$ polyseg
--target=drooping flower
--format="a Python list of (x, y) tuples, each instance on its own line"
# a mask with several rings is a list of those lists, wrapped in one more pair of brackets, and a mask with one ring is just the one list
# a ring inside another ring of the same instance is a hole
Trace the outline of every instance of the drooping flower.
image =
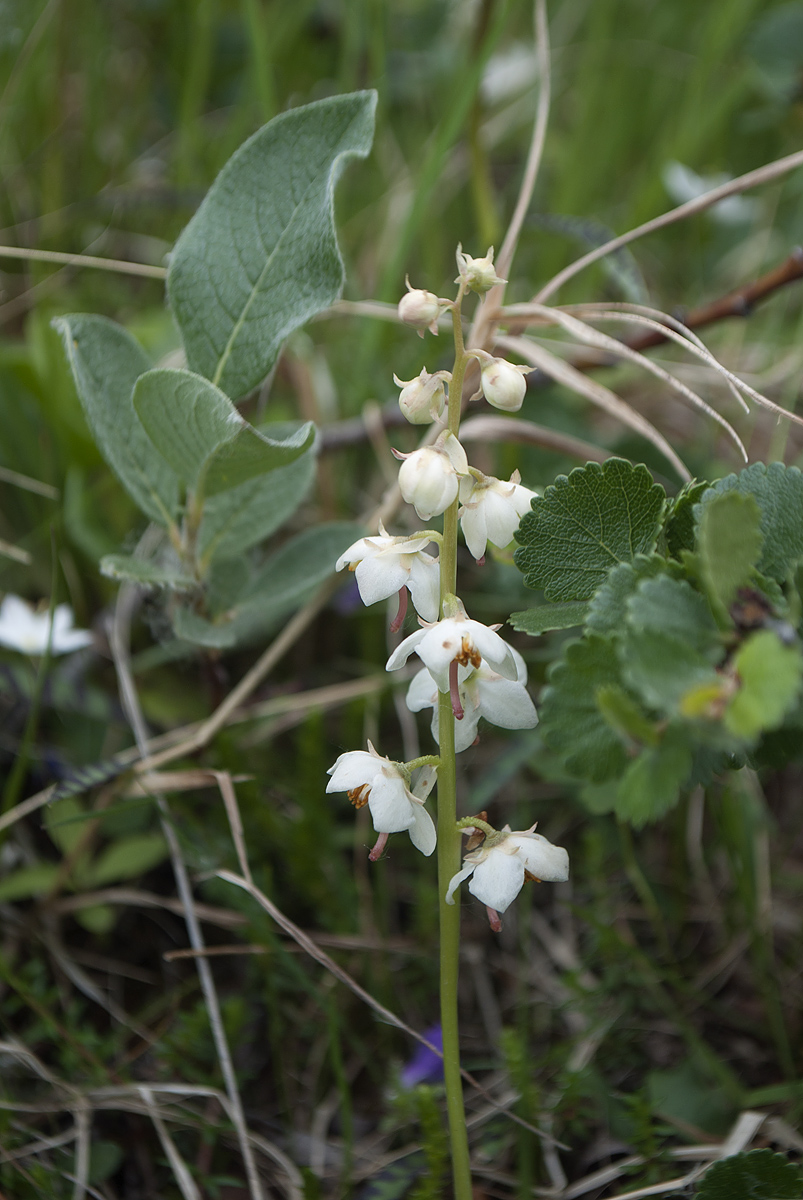
[(407, 276), (405, 280), (407, 292), (398, 303), (398, 316), (405, 323), (419, 330), (419, 336), (423, 337), (425, 328), (437, 336), (438, 331), (437, 323), (441, 310), (442, 304), (438, 297), (426, 290), (412, 288)]
[(400, 597), (400, 616), (393, 622), (395, 629), (400, 627), (406, 611), (406, 595), (409, 590), (415, 609), (424, 619), (433, 620), (437, 617), (439, 608), (439, 560), (423, 551), (432, 539), (428, 532), (407, 537), (389, 535), (380, 523), (380, 534), (361, 538), (350, 546), (337, 561), (335, 570), (340, 571), (347, 565), (355, 574), (360, 596), (364, 604), (370, 605), (399, 593)]
[(517, 470), (512, 474), (509, 482), (486, 476), (474, 468), (469, 468), (469, 475), (460, 480), (459, 493), (462, 506), (458, 513), (466, 542), (474, 558), (479, 561), (484, 558), (487, 542), (501, 549), (510, 543), (523, 515), (529, 511), (531, 502), (537, 494), (520, 484), (521, 476)]
[(483, 658), (495, 672), (509, 680), (516, 680), (518, 672), (512, 649), (496, 632), (499, 626), (488, 627), (469, 618), (461, 601), (455, 597), (448, 597), (444, 604), (445, 618), (433, 624), (422, 623), (422, 627), (402, 641), (387, 661), (386, 669), (390, 671), (398, 669), (405, 664), (410, 654), (416, 652), (430, 672), (440, 692), (451, 692), (454, 715), (459, 721), (464, 716), (459, 695), (458, 668), (470, 666), (479, 668)]
[(436, 767), (424, 766), (411, 773), (406, 766), (379, 755), (369, 740), (367, 750), (342, 753), (327, 773), (331, 776), (326, 788), (327, 792), (347, 791), (350, 802), (358, 809), (368, 804), (375, 830), (380, 836), (369, 856), (375, 862), (382, 854), (390, 833), (407, 830), (414, 845), (426, 856), (431, 855), (436, 845), (436, 833), (434, 824), (423, 803), (436, 781)]
[(463, 253), (461, 244), (457, 245), (456, 259), (459, 273), (455, 283), (463, 282), (468, 289), (479, 294), (484, 294), (497, 284), (503, 284), (508, 281), (499, 277), (493, 264), (494, 248), (490, 247), (485, 257), (481, 258), (474, 258)]
[(443, 513), (457, 497), (459, 477), (468, 473), (468, 463), (465, 451), (456, 437), (448, 431), (443, 431), (433, 446), (420, 448), (407, 455), (394, 450), (396, 457), (404, 460), (399, 471), (399, 486), (405, 501), (412, 504), (421, 519), (426, 520)]
[(413, 424), (429, 424), (442, 416), (446, 400), (444, 381), (451, 381), (451, 372), (441, 371), (431, 375), (423, 367), (419, 376), (409, 381), (400, 380), (394, 373), (393, 380), (402, 389), (399, 398), (400, 409), (407, 420)]
[(0, 645), (29, 655), (45, 655), (50, 640), (50, 652), (54, 655), (66, 654), (91, 645), (94, 639), (91, 632), (73, 628), (73, 612), (68, 604), (56, 605), (53, 616), (53, 625), (51, 638), (49, 611), (38, 612), (24, 600), (14, 594), (7, 594), (0, 606)]
[[(459, 753), (471, 746), (475, 740), (480, 716), (502, 729), (531, 729), (537, 724), (538, 718), (535, 706), (526, 688), (527, 678), (527, 666), (518, 651), (509, 647), (518, 671), (516, 680), (507, 679), (496, 672), (484, 661), (477, 667), (458, 667), (458, 697), (464, 716), (455, 724), (455, 750)], [(439, 742), (438, 686), (430, 672), (425, 668), (416, 674), (409, 686), (406, 697), (407, 707), (414, 713), (429, 707), (433, 708), (431, 728), (435, 741)]]
[(526, 392), (526, 375), (534, 368), (511, 363), (501, 358), (496, 358), (482, 350), (477, 349), (470, 351), (470, 355), (478, 359), (481, 365), (481, 384), (482, 392), (489, 404), (501, 410), (510, 412), (517, 411), (521, 408)]
[[(450, 880), (445, 902), (454, 904), (454, 894), (461, 882), (470, 877), (469, 891), (486, 906), (492, 928), (498, 932), (501, 928), (499, 914), (504, 912), (517, 896), (526, 879), (548, 882), (563, 882), (569, 877), (569, 859), (566, 849), (554, 845), (536, 832), (534, 824), (528, 831), (511, 831), (508, 825), (502, 831), (493, 831), (486, 836), (481, 846), (464, 856), (465, 866)], [(472, 828), (463, 831), (472, 834)]]

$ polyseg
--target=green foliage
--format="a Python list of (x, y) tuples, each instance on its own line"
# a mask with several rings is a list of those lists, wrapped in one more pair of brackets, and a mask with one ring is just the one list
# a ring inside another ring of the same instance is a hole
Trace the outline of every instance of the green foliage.
[(286, 336), (339, 297), (345, 275), (335, 236), (333, 217), (334, 185), (348, 157), (366, 157), (372, 142), (376, 92), (364, 92), (324, 99), (280, 115), (252, 136), (227, 163), (177, 243), (171, 259), (168, 281), (169, 300), (183, 337), (189, 366), (237, 399), (258, 385), (271, 369)]
[[(803, 678), (803, 656), (792, 626), (781, 616), (796, 609), (795, 565), (803, 513), (800, 473), (776, 464), (770, 470), (757, 465), (712, 487), (698, 483), (671, 507), (661, 530), (662, 505), (654, 506), (650, 542), (673, 547), (683, 561), (643, 552), (609, 566), (588, 606), (584, 637), (566, 644), (560, 659), (551, 666), (540, 710), (542, 736), (566, 771), (589, 784), (607, 786), (592, 802), (639, 826), (671, 810), (683, 791), (738, 762), (755, 749), (761, 759), (761, 736), (793, 726)], [(579, 561), (566, 550), (563, 567), (555, 547), (568, 545), (572, 527), (591, 528), (587, 480), (572, 472), (578, 486), (545, 493), (541, 528), (562, 531), (563, 542), (532, 536), (538, 526), (537, 501), (533, 503), (534, 522), (519, 535), (526, 548), (517, 552), (517, 561), (527, 578), (557, 597), (577, 594)], [(601, 528), (607, 530), (605, 545), (623, 542), (624, 531), (633, 526), (633, 480), (638, 480), (638, 495), (652, 496), (640, 469), (631, 469), (630, 485), (602, 494), (587, 561), (600, 560)], [(517, 616), (518, 627), (535, 633), (545, 626), (538, 609)], [(773, 753), (799, 754), (799, 738), (774, 737)], [(693, 537), (679, 524), (696, 515)], [(597, 468), (589, 477), (597, 482), (605, 476)], [(540, 567), (534, 562), (539, 547), (544, 557)], [(778, 584), (791, 573), (786, 593)]]
[(532, 501), (531, 511), (525, 515), (515, 536), (520, 545), (513, 558), (529, 586), (542, 589), (547, 599), (554, 601), (586, 600), (592, 597), (604, 580), (610, 568), (621, 562), (632, 562), (636, 555), (651, 553), (656, 544), (665, 503), (664, 492), (643, 466), (634, 467), (623, 459), (611, 458), (602, 465), (591, 463), (557, 479), (543, 494)]
[(178, 510), (179, 482), (175, 473), (155, 450), (140, 422), (132, 403), (132, 391), (139, 376), (153, 366), (142, 349), (125, 329), (104, 317), (82, 315), (61, 317), (53, 323), (61, 334), (86, 419), (102, 454), (137, 504), (150, 519), (167, 527), (174, 519)]
[(524, 611), (511, 613), (509, 622), (514, 629), (536, 636), (547, 631), (570, 628), (584, 623), (588, 612), (588, 605), (584, 602), (565, 602), (567, 603), (540, 605)]
[(147, 372), (138, 379), (133, 394), (134, 407), (153, 445), (184, 483), (198, 496), (214, 496), (292, 462), (312, 446), (314, 427), (307, 422), (284, 440), (274, 440), (260, 433), (245, 421), (225, 394), (201, 376), (183, 370), (160, 369)]
[(788, 1161), (783, 1155), (775, 1153), (769, 1149), (760, 1149), (735, 1155), (711, 1165), (694, 1194), (700, 1200), (799, 1200), (803, 1195), (803, 1175), (799, 1166)]

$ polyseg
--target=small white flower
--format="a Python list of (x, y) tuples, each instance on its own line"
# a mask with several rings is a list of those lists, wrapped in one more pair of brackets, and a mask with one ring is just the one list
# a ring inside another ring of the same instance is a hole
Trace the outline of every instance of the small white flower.
[(530, 504), (536, 493), (522, 486), (519, 472), (515, 470), (508, 483), (495, 478), (486, 476), (474, 468), (469, 468), (470, 475), (460, 480), (459, 493), (462, 506), (458, 513), (466, 542), (474, 558), (479, 561), (484, 557), (488, 540), (499, 548), (504, 548), (510, 543), (523, 515), (530, 510)]
[(407, 420), (413, 424), (427, 424), (440, 418), (443, 412), (446, 400), (444, 381), (451, 380), (451, 372), (441, 371), (431, 375), (423, 368), (418, 377), (409, 381), (400, 380), (394, 373), (394, 382), (402, 389), (399, 398), (400, 409)]
[(327, 773), (331, 776), (326, 788), (326, 792), (346, 791), (352, 804), (358, 809), (368, 804), (374, 827), (380, 838), (369, 856), (374, 862), (381, 855), (390, 833), (408, 830), (412, 843), (426, 856), (431, 855), (436, 845), (436, 833), (434, 824), (424, 805), (424, 801), (434, 785), (436, 777), (435, 767), (424, 767), (419, 771), (415, 786), (411, 789), (409, 776), (402, 765), (379, 755), (369, 740), (367, 750), (342, 753)]
[[(526, 689), (527, 669), (522, 657), (514, 648), (509, 647), (518, 671), (516, 681), (507, 679), (495, 672), (483, 661), (478, 668), (462, 667), (458, 669), (458, 696), (464, 716), (455, 723), (455, 750), (459, 753), (471, 746), (475, 740), (480, 716), (502, 729), (526, 729), (535, 727), (538, 720), (535, 705)], [(414, 713), (429, 707), (433, 708), (431, 730), (435, 741), (439, 742), (438, 686), (430, 672), (424, 667), (411, 681), (406, 698), (407, 707)]]
[(468, 289), (480, 294), (484, 294), (497, 284), (503, 284), (508, 282), (497, 275), (493, 262), (494, 248), (490, 247), (484, 258), (474, 258), (462, 252), (462, 246), (458, 244), (456, 258), (459, 274), (455, 282), (463, 282)]
[(500, 626), (489, 627), (468, 617), (461, 602), (453, 597), (448, 616), (434, 624), (426, 624), (402, 641), (387, 661), (386, 670), (393, 671), (404, 665), (411, 653), (416, 652), (431, 674), (441, 692), (455, 691), (457, 686), (457, 670), (459, 666), (479, 668), (483, 657), (491, 668), (506, 679), (517, 680), (518, 671), (512, 648), (494, 631)]
[(494, 357), (482, 350), (473, 350), (469, 353), (481, 362), (481, 382), (482, 392), (489, 404), (501, 410), (510, 412), (517, 411), (521, 408), (526, 392), (526, 375), (534, 368), (510, 363), (503, 359)]
[(395, 455), (404, 460), (399, 472), (399, 486), (405, 501), (413, 505), (419, 517), (424, 520), (443, 513), (457, 498), (459, 477), (468, 473), (468, 461), (463, 447), (452, 433), (444, 430), (433, 446), (420, 448), (406, 456), (394, 450)]
[[(360, 596), (364, 604), (370, 605), (408, 589), (417, 612), (426, 620), (436, 620), (439, 609), (439, 560), (423, 551), (432, 539), (428, 533), (406, 537), (388, 535), (381, 523), (379, 535), (361, 538), (345, 551), (336, 562), (336, 570), (340, 572), (346, 564), (355, 574)], [(406, 608), (406, 593), (399, 603)]]
[(405, 278), (407, 293), (403, 296), (398, 305), (398, 316), (405, 323), (417, 329), (420, 336), (424, 337), (424, 330), (428, 328), (432, 333), (437, 335), (438, 331), (437, 323), (441, 308), (441, 302), (437, 296), (426, 290), (412, 288), (409, 282), (409, 278)]
[(489, 835), (482, 846), (464, 857), (465, 866), (450, 880), (445, 901), (453, 905), (455, 891), (462, 881), (470, 877), (469, 891), (486, 906), (492, 927), (497, 931), (502, 927), (497, 914), (504, 912), (517, 896), (527, 878), (537, 881), (560, 882), (567, 880), (569, 875), (569, 861), (567, 851), (534, 832), (535, 824), (530, 830), (512, 832), (507, 825), (503, 830)]
[(94, 640), (91, 631), (73, 629), (73, 612), (67, 604), (58, 605), (54, 610), (52, 639), (50, 635), (50, 621), (48, 611), (38, 613), (26, 602), (16, 595), (7, 594), (0, 606), (0, 645), (31, 655), (44, 655), (50, 642), (50, 652), (54, 655), (70, 653), (91, 644)]

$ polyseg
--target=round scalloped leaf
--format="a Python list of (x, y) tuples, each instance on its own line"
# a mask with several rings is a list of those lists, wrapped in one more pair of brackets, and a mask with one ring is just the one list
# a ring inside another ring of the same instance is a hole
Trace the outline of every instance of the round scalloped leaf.
[(735, 1155), (713, 1164), (703, 1178), (696, 1193), (696, 1200), (799, 1200), (803, 1195), (803, 1178), (799, 1167), (789, 1161), (782, 1155), (767, 1149), (761, 1149)]
[(706, 507), (716, 497), (734, 490), (754, 497), (761, 511), (760, 527), (764, 537), (762, 552), (757, 566), (760, 572), (782, 582), (793, 564), (803, 558), (803, 474), (797, 467), (786, 467), (783, 463), (775, 462), (770, 464), (754, 463), (739, 473), (730, 475), (718, 481), (704, 494), (696, 513), (698, 524)]
[(589, 463), (565, 476), (559, 476), (543, 495), (532, 501), (531, 511), (524, 516), (515, 537), (520, 544), (514, 558), (529, 587), (543, 589), (546, 599), (553, 601), (584, 600), (594, 595), (610, 569), (620, 563), (631, 562), (638, 554), (650, 554), (655, 549), (665, 505), (665, 494), (644, 465), (635, 466), (623, 459), (611, 458), (603, 464)]
[(597, 703), (596, 695), (599, 690), (621, 685), (619, 665), (613, 640), (593, 635), (567, 644), (563, 657), (551, 668), (548, 687), (543, 692), (540, 709), (540, 728), (547, 745), (560, 756), (567, 770), (572, 774), (596, 783), (619, 777), (626, 766), (628, 759), (623, 740), (606, 719)]

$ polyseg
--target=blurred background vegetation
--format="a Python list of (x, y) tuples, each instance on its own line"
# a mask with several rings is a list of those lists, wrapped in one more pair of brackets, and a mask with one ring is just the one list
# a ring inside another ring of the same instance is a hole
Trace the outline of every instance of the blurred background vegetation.
[[(160, 265), (218, 170), (245, 137), (286, 107), (361, 87), (379, 89), (375, 150), (346, 173), (337, 191), (338, 226), (348, 274), (346, 298), (397, 300), (407, 271), (416, 285), (449, 295), (457, 240), (474, 255), (501, 241), (517, 193), (539, 87), (529, 0), (0, 0), (0, 243)], [(803, 856), (800, 765), (696, 792), (657, 827), (636, 835), (591, 811), (557, 771), (537, 732), (508, 736), (490, 728), (460, 759), (463, 812), (488, 808), (495, 824), (532, 825), (571, 851), (573, 883), (529, 890), (495, 938), (473, 900), (464, 910), (464, 1063), (527, 1122), (552, 1128), (568, 1179), (640, 1155), (588, 1194), (605, 1197), (678, 1174), (677, 1147), (721, 1138), (741, 1109), (760, 1106), (776, 1120), (765, 1143), (800, 1151), (801, 975)], [(155, 1080), (221, 1086), (193, 960), (168, 956), (187, 942), (153, 805), (116, 787), (67, 798), (0, 834), (0, 1022), (5, 1040), (24, 1044), (52, 1074), (44, 1079), (18, 1056), (0, 1054), (0, 1191), (11, 1198), (73, 1195), (73, 1108), (52, 1077), (88, 1094)], [(799, 148), (803, 131), (803, 3), (766, 0), (549, 0), (554, 98), (544, 164), (520, 244), (507, 300), (527, 300), (553, 273), (591, 246), (680, 202), (698, 176), (737, 175)], [(51, 319), (64, 312), (99, 312), (127, 325), (158, 360), (179, 348), (158, 279), (1, 257), (0, 271), (0, 538), (27, 558), (0, 557), (0, 588), (36, 603), (55, 593), (96, 636), (95, 648), (53, 662), (44, 680), (21, 654), (0, 651), (0, 750), (8, 805), (131, 746), (106, 638), (116, 587), (97, 571), (101, 555), (135, 547), (144, 522), (91, 441)], [(437, 1020), (435, 876), (399, 838), (386, 861), (367, 869), (368, 824), (323, 790), (334, 757), (372, 737), (390, 757), (407, 757), (417, 734), (388, 684), (334, 706), (283, 704), (309, 690), (377, 674), (386, 656), (385, 612), (358, 608), (347, 583), (253, 699), (274, 702), (261, 717), (226, 728), (194, 762), (249, 777), (237, 786), (256, 881), (293, 920), (311, 932), (373, 995), (422, 1032)], [(440, 1196), (444, 1163), (438, 1086), (405, 1092), (398, 1072), (414, 1045), (374, 1017), (240, 894), (209, 875), (235, 861), (219, 794), (200, 790), (171, 797), (177, 835), (208, 915), (208, 942), (249, 951), (212, 960), (250, 1124), (301, 1168), (306, 1195)], [(801, 238), (802, 171), (634, 245), (630, 256), (575, 278), (560, 300), (640, 298), (673, 313), (716, 299), (784, 261)], [(272, 418), (311, 417), (331, 433), (398, 396), (392, 380), (449, 366), (449, 347), (386, 324), (342, 315), (292, 337), (268, 397)], [(172, 640), (157, 596), (147, 596), (133, 633), (135, 677), (146, 718), (157, 734), (207, 716), (251, 664), (259, 646), (221, 655)], [(800, 284), (778, 291), (746, 319), (713, 325), (704, 336), (725, 363), (788, 409), (799, 400), (803, 323)], [(91, 1193), (109, 1200), (182, 1194), (147, 1112), (94, 1101)], [(316, 489), (289, 529), (366, 511), (385, 487), (391, 460), (375, 421), (321, 455)], [(539, 1138), (472, 1099), (474, 1161), (488, 1196), (527, 1196), (560, 1180)], [(629, 367), (603, 377), (656, 424), (700, 478), (713, 478), (739, 465), (720, 431)], [(246, 1196), (231, 1129), (215, 1101), (201, 1098), (165, 1109), (176, 1144), (205, 1197)], [(651, 466), (672, 489), (652, 448), (558, 387), (533, 389), (524, 411), (534, 420)], [(803, 439), (773, 420), (741, 414), (717, 382), (686, 366), (687, 377), (738, 426), (753, 459), (798, 461)], [(463, 570), (468, 612), (492, 622), (529, 603), (518, 572), (503, 559)], [(548, 450), (483, 447), (484, 468), (540, 488), (578, 462)], [(563, 634), (518, 639), (536, 694)], [(25, 777), (10, 774), (27, 727), (34, 740)], [(57, 490), (45, 495), (17, 485), (10, 470)], [(391, 430), (392, 444), (411, 449), (412, 431)], [(255, 420), (264, 396), (246, 402)]]

